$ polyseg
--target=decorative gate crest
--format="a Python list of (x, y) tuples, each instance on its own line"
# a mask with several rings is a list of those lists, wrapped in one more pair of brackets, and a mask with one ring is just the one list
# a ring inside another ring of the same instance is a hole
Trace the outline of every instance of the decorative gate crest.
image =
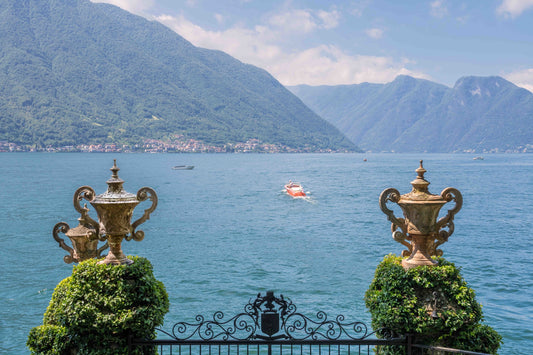
[[(281, 296), (275, 297), (273, 291), (268, 291), (263, 298), (259, 293), (255, 300), (251, 300), (244, 307), (244, 311), (224, 321), (224, 314), (220, 311), (214, 313), (211, 320), (201, 315), (195, 317), (197, 323), (179, 322), (173, 326), (171, 333), (159, 329), (157, 330), (169, 336), (178, 342), (195, 340), (208, 341), (242, 341), (263, 340), (267, 341), (282, 340), (292, 341), (311, 340), (324, 340), (328, 341), (343, 340), (364, 340), (377, 332), (369, 332), (367, 326), (361, 322), (344, 323), (344, 315), (339, 315), (334, 319), (329, 319), (326, 313), (319, 311), (314, 320), (300, 313), (296, 312), (297, 308), (290, 299)], [(390, 340), (394, 335), (391, 331), (379, 330), (379, 336)]]

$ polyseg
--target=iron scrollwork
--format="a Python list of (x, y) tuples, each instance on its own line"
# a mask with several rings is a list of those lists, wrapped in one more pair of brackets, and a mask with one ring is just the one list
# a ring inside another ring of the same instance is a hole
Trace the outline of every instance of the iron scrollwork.
[(396, 335), (392, 332), (384, 329), (369, 333), (368, 327), (363, 322), (345, 322), (344, 315), (339, 315), (334, 319), (329, 319), (327, 314), (321, 311), (317, 312), (316, 319), (312, 319), (298, 312), (296, 307), (291, 300), (282, 296), (275, 297), (272, 291), (268, 291), (265, 297), (258, 294), (255, 300), (250, 300), (244, 307), (244, 311), (226, 320), (223, 313), (219, 311), (214, 313), (210, 320), (201, 315), (195, 316), (196, 323), (180, 322), (175, 324), (170, 333), (160, 329), (157, 330), (179, 341), (199, 340), (204, 341), (245, 341), (258, 340), (271, 341), (280, 339), (289, 341), (308, 340), (362, 340), (376, 333), (381, 337), (389, 339)]

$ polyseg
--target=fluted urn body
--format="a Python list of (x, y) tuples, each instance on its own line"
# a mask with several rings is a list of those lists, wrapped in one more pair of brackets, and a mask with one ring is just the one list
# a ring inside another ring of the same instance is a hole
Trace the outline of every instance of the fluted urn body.
[(94, 233), (94, 230), (88, 228), (80, 224), (76, 227), (67, 231), (66, 234), (72, 242), (74, 253), (73, 258), (77, 262), (97, 257), (97, 251), (98, 239), (89, 237)]
[[(442, 250), (436, 248), (447, 241), (449, 236), (453, 233), (454, 226), (453, 221), (454, 216), (462, 207), (462, 197), (460, 192), (453, 188), (445, 188), (439, 196), (429, 193), (428, 188), (429, 182), (424, 179), (425, 170), (420, 160), (420, 166), (416, 171), (418, 175), (416, 179), (411, 182), (412, 191), (402, 196), (395, 188), (390, 188), (383, 191), (379, 200), (381, 209), (392, 223), (393, 239), (409, 248), (402, 252), (402, 256), (409, 256), (402, 263), (405, 270), (420, 265), (435, 265), (436, 261), (430, 257), (434, 255), (438, 256), (442, 255)], [(396, 218), (392, 210), (386, 206), (389, 201), (398, 204), (402, 210), (404, 218)], [(448, 211), (447, 215), (438, 220), (439, 213), (442, 207), (451, 200), (455, 201), (455, 207)]]
[(107, 181), (108, 189), (105, 193), (98, 195), (90, 202), (97, 212), (99, 223), (99, 235), (106, 235), (110, 247), (110, 251), (106, 257), (101, 263), (112, 264), (132, 264), (131, 260), (127, 259), (126, 255), (122, 252), (121, 245), (123, 238), (132, 233), (131, 219), (135, 208), (140, 202), (135, 195), (125, 191), (122, 185), (125, 182), (118, 177), (118, 169), (115, 163), (112, 169), (113, 173), (112, 177)]
[(99, 195), (91, 202), (97, 213), (99, 221), (100, 233), (108, 235), (121, 235), (130, 233), (132, 229), (131, 224), (131, 220), (135, 207), (141, 202), (136, 199), (136, 195), (126, 193), (123, 199), (105, 198), (105, 194)]

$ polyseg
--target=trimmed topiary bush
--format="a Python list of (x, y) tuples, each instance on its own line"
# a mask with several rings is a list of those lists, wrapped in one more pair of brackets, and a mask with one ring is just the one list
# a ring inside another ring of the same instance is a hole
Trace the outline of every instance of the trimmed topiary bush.
[[(29, 335), (27, 344), (33, 354), (127, 354), (127, 340), (130, 335), (136, 338), (155, 338), (155, 327), (160, 326), (169, 307), (168, 295), (162, 282), (155, 279), (150, 262), (145, 258), (133, 257), (134, 263), (130, 265), (97, 265), (97, 260), (88, 260), (74, 267), (72, 275), (60, 282), (54, 291), (51, 301), (44, 315), (43, 325), (32, 329)], [(155, 349), (144, 349), (141, 353), (155, 353)]]
[[(466, 283), (460, 274), (460, 269), (443, 258), (437, 258), (438, 266), (422, 266), (404, 270), (401, 264), (402, 258), (394, 255), (388, 255), (377, 267), (375, 277), (365, 295), (365, 301), (372, 317), (372, 325), (373, 329), (388, 328), (400, 334), (412, 334), (416, 343), (428, 345), (436, 345), (495, 354), (501, 343), (501, 336), (489, 326), (479, 323), (483, 320), (481, 306), (475, 299), (475, 293)], [(403, 354), (403, 350), (385, 348), (380, 350), (380, 354)]]
[(28, 339), (27, 345), (32, 351), (32, 353), (36, 353), (46, 355), (69, 354), (68, 350), (71, 346), (70, 342), (71, 338), (68, 334), (65, 327), (53, 325), (43, 325), (32, 329), (31, 330)]

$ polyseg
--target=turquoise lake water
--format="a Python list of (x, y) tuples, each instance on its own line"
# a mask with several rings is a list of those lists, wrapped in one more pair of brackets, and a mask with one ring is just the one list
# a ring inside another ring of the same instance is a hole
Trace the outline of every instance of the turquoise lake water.
[[(500, 354), (528, 354), (533, 344), (533, 250), (531, 234), (533, 226), (533, 155), (486, 155), (484, 160), (472, 160), (473, 156), (464, 154), (275, 154), (86, 154), (2, 153), (0, 157), (0, 268), (0, 354), (27, 354), (26, 339), (31, 328), (40, 325), (55, 286), (72, 272), (72, 266), (63, 262), (64, 252), (52, 238), (52, 227), (63, 220), (75, 228), (78, 216), (72, 205), (73, 192), (82, 185), (89, 185), (99, 194), (106, 190), (113, 159), (117, 159), (125, 189), (132, 194), (145, 185), (156, 189), (160, 203), (149, 220), (138, 228), (146, 232), (144, 241), (123, 242), (124, 253), (146, 257), (153, 263), (155, 276), (164, 283), (169, 294), (171, 306), (163, 327), (169, 329), (177, 321), (193, 321), (196, 314), (208, 316), (221, 309), (228, 316), (242, 311), (243, 306), (258, 293), (272, 290), (292, 299), (300, 312), (313, 316), (321, 309), (332, 316), (343, 313), (348, 321), (363, 321), (370, 326), (370, 316), (364, 305), (364, 294), (372, 279), (375, 268), (387, 253), (401, 253), (403, 246), (392, 240), (389, 222), (378, 206), (379, 195), (385, 188), (394, 187), (403, 194), (409, 192), (419, 160), (423, 158), (430, 192), (437, 195), (449, 185), (462, 191), (464, 206), (455, 218), (455, 232), (442, 247), (446, 259), (462, 267), (462, 273), (482, 304), (486, 323), (505, 337)], [(300, 182), (309, 193), (309, 199), (293, 199), (282, 190), (288, 179)], [(172, 165), (195, 165), (194, 171), (171, 170)], [(145, 207), (141, 204), (133, 217), (138, 218)]]

